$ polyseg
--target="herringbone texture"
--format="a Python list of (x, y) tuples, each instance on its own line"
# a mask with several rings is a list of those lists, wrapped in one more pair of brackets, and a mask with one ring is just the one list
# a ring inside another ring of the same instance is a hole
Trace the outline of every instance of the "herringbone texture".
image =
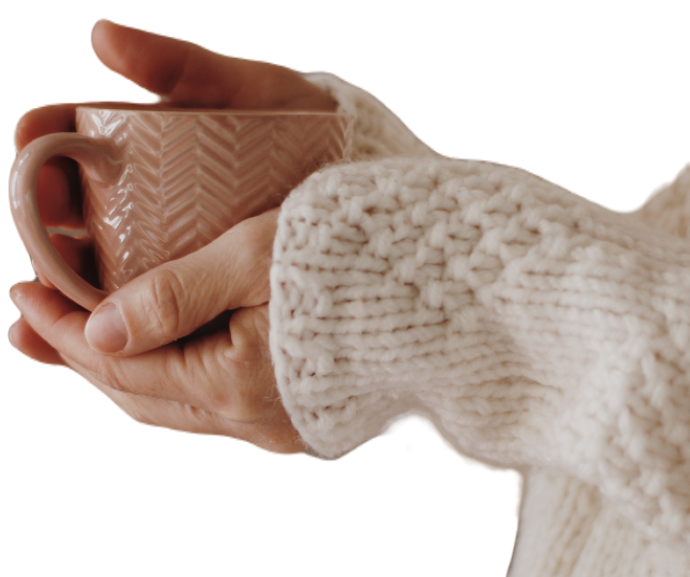
[(77, 130), (84, 134), (109, 137), (121, 146), (125, 169), (117, 183), (101, 184), (83, 176), (84, 208), (89, 233), (94, 242), (102, 287), (112, 291), (142, 273), (162, 263), (188, 254), (202, 247), (242, 220), (278, 205), (290, 190), (321, 165), (347, 159), (351, 155), (352, 119), (343, 115), (280, 113), (259, 116), (249, 113), (164, 113), (153, 111), (98, 110), (82, 108), (77, 111)]

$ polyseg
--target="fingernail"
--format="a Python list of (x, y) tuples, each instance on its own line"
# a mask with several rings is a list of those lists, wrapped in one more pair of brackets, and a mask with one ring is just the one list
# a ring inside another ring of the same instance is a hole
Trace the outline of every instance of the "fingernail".
[(85, 336), (90, 346), (98, 352), (107, 353), (114, 353), (123, 349), (128, 341), (128, 334), (122, 317), (116, 305), (109, 304), (93, 313), (87, 323), (85, 330)]
[(18, 348), (16, 344), (16, 341), (14, 337), (13, 338), (13, 333), (17, 324), (16, 321), (10, 328), (8, 332), (8, 338), (10, 343), (14, 348)]
[(18, 306), (19, 292), (19, 291), (16, 285), (10, 288), (9, 295), (11, 299), (16, 306)]

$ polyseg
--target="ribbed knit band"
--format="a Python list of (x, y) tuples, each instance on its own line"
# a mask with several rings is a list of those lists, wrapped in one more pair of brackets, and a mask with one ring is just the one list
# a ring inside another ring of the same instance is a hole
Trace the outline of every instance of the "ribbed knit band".
[(586, 201), (524, 171), (480, 162), (427, 159), (393, 159), (328, 168), (306, 180), (286, 201), (281, 212), (272, 268), (271, 344), (281, 396), (303, 438), (321, 455), (335, 457), (376, 434), (391, 416), (420, 402), (466, 453), (508, 465), (554, 466), (595, 485), (647, 534), (690, 544), (689, 510), (690, 384), (690, 250), (686, 243), (661, 234)]

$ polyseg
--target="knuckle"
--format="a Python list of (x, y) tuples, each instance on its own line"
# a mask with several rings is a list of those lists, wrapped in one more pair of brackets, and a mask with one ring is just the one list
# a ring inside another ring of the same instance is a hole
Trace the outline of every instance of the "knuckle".
[(272, 232), (266, 219), (261, 216), (246, 220), (239, 224), (240, 229), (237, 233), (241, 250), (237, 256), (239, 269), (245, 271), (245, 275), (243, 283), (247, 289), (247, 302), (244, 306), (252, 306), (268, 302), (270, 291), (268, 279), (272, 262), (273, 240), (275, 235), (274, 231)]
[(233, 405), (233, 415), (235, 420), (243, 422), (252, 422), (262, 418), (265, 413), (264, 400), (260, 398), (257, 394), (245, 385), (238, 387), (234, 394)]
[(233, 404), (231, 397), (225, 389), (213, 387), (211, 390), (206, 393), (206, 397), (203, 404), (212, 412), (224, 415), (228, 415), (232, 414)]
[(178, 334), (181, 328), (181, 321), (185, 298), (184, 283), (178, 274), (170, 268), (163, 267), (152, 275), (149, 281), (148, 294), (149, 298), (145, 305), (147, 318), (162, 335)]
[(102, 384), (113, 390), (124, 393), (130, 392), (130, 388), (123, 371), (121, 369), (117, 360), (112, 358), (103, 356), (99, 360), (96, 369), (96, 377)]
[(249, 291), (248, 305), (255, 306), (269, 302), (270, 296), (270, 285), (268, 281), (271, 263), (269, 259), (258, 259), (255, 261), (256, 265), (252, 270), (252, 274), (248, 280), (251, 287)]
[(261, 403), (257, 396), (255, 391), (247, 384), (246, 379), (237, 380), (233, 379), (231, 386), (226, 386), (215, 388), (209, 392), (206, 404), (212, 412), (222, 415), (234, 421), (245, 422), (249, 422), (261, 417), (262, 413)]
[(273, 415), (275, 412), (280, 400), (265, 387), (266, 380), (266, 375), (262, 374), (256, 374), (251, 378), (246, 378), (242, 380), (233, 392), (232, 401), (232, 410), (235, 419), (245, 422), (255, 422), (263, 420)]

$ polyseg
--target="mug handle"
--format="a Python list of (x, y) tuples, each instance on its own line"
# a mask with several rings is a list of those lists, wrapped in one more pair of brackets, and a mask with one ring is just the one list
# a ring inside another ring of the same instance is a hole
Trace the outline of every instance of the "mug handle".
[(78, 162), (90, 180), (105, 183), (115, 183), (120, 175), (123, 162), (117, 146), (109, 140), (96, 138), (76, 133), (56, 133), (37, 138), (20, 152), (14, 162), (10, 176), (10, 202), (12, 214), (21, 238), (40, 271), (66, 296), (91, 312), (108, 294), (105, 290), (96, 288), (84, 280), (68, 266), (53, 245), (39, 215), (36, 193), (36, 188), (39, 171), (46, 161), (55, 156), (66, 156)]

